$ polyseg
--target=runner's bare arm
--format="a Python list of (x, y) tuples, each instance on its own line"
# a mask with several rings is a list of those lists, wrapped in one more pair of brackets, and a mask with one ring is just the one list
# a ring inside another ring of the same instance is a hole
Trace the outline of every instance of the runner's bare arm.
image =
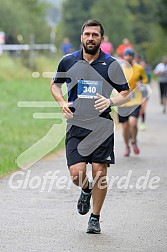
[(73, 116), (73, 114), (69, 108), (72, 104), (72, 103), (67, 102), (64, 98), (62, 92), (61, 87), (60, 87), (54, 83), (54, 80), (52, 80), (50, 84), (50, 86), (51, 92), (56, 101), (57, 101), (62, 109), (62, 114), (63, 112), (64, 117), (68, 118), (72, 118)]
[(99, 110), (100, 114), (102, 112), (110, 106), (119, 106), (124, 104), (129, 101), (130, 101), (130, 91), (128, 90), (124, 90), (126, 91), (121, 91), (117, 96), (112, 98), (113, 99), (108, 99), (103, 96), (98, 94), (98, 93), (96, 94), (98, 98), (95, 102), (95, 109)]

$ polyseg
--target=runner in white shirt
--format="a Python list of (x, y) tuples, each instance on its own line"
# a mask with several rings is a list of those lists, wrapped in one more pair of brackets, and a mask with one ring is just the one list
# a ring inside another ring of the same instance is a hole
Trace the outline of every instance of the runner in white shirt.
[(167, 56), (164, 56), (163, 58), (163, 62), (159, 63), (156, 67), (155, 66), (154, 73), (157, 77), (158, 75), (158, 79), (160, 87), (160, 91), (161, 103), (163, 106), (163, 113), (166, 113), (167, 101)]

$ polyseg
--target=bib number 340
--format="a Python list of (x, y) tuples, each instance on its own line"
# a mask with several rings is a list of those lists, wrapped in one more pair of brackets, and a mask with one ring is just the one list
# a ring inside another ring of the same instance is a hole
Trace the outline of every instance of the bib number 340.
[(96, 94), (97, 90), (96, 87), (92, 86), (94, 87), (88, 86), (84, 86), (83, 89), (83, 93), (89, 93)]
[(102, 81), (85, 80), (79, 80), (78, 83), (78, 98), (93, 98), (91, 99), (97, 98), (96, 95), (96, 93), (102, 94)]

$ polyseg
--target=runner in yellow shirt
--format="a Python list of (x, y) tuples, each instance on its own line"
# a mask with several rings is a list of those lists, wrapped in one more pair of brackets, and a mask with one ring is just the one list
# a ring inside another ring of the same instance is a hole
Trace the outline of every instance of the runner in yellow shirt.
[(131, 144), (134, 152), (136, 155), (140, 153), (139, 146), (138, 148), (137, 141), (137, 135), (138, 129), (137, 125), (142, 99), (141, 87), (143, 83), (147, 83), (148, 81), (144, 68), (138, 64), (134, 63), (134, 58), (135, 54), (133, 50), (129, 48), (127, 48), (124, 52), (124, 60), (130, 63), (124, 66), (123, 65), (124, 72), (127, 77), (129, 80), (129, 84), (131, 92), (131, 101), (118, 108), (118, 118), (120, 123), (122, 123), (123, 132), (123, 136), (125, 144), (125, 151), (124, 156), (127, 156), (126, 157), (130, 155), (130, 145), (129, 143), (131, 139)]

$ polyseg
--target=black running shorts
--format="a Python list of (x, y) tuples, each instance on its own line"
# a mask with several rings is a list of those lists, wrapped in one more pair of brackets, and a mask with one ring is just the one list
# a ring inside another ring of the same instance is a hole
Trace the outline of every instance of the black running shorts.
[(124, 123), (124, 122), (128, 121), (129, 117), (131, 116), (137, 118), (139, 117), (139, 115), (141, 107), (140, 105), (135, 105), (137, 106), (125, 107), (119, 107), (118, 110), (118, 118), (120, 123)]
[(84, 139), (86, 137), (91, 133), (91, 131), (87, 129), (73, 125), (67, 133), (66, 136), (66, 153), (67, 163), (68, 167), (81, 162), (90, 163), (104, 163), (108, 164), (108, 166), (115, 163), (114, 152), (114, 134), (112, 131), (112, 134), (100, 145), (96, 148), (93, 152), (86, 156), (81, 155), (78, 151), (78, 146)]
[(167, 81), (166, 83), (164, 82), (165, 83), (160, 82), (160, 91), (161, 99), (165, 98), (166, 96), (167, 98)]

